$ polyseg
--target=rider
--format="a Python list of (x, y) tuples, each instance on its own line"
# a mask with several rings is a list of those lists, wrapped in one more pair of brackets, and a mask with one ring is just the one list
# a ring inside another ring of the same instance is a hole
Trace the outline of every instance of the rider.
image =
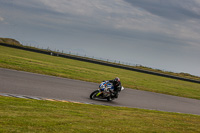
[(116, 78), (112, 80), (107, 80), (111, 83), (113, 83), (114, 89), (114, 94), (113, 92), (114, 96), (112, 97), (118, 98), (118, 92), (121, 91), (121, 87), (123, 87), (121, 85), (120, 78), (116, 77)]

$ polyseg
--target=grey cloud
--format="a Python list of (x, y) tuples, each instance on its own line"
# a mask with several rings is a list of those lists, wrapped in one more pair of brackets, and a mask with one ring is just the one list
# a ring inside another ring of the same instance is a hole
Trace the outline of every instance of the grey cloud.
[(20, 12), (20, 11), (29, 14), (27, 13), (31, 14), (35, 14), (39, 15), (47, 13), (45, 14), (53, 14), (57, 15), (58, 13), (54, 11), (49, 9), (44, 5), (41, 2), (35, 1), (36, 2), (32, 1), (21, 0), (19, 1), (2, 1), (0, 0), (0, 8), (4, 10), (8, 10), (8, 12)]
[(4, 21), (4, 18), (0, 16), (0, 21)]
[(163, 17), (168, 19), (177, 20), (194, 19), (200, 19), (200, 7), (199, 3), (198, 3), (193, 0), (156, 0), (123, 0), (129, 3), (133, 6), (135, 7), (139, 7), (155, 15)]

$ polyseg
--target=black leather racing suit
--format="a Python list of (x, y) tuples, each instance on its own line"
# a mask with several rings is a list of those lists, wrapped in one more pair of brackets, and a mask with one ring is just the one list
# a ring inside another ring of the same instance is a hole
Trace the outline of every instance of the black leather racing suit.
[(121, 86), (122, 88), (120, 80), (119, 82), (117, 82), (114, 80), (107, 80), (111, 83), (113, 83), (114, 89), (114, 97), (118, 98), (116, 97), (118, 97), (118, 92), (121, 91)]

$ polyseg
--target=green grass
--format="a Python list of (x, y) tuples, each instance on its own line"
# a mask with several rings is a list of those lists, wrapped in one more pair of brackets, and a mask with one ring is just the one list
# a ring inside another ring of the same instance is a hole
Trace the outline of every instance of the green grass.
[[(146, 67), (141, 65), (138, 65), (134, 66), (128, 66), (129, 67), (130, 67), (143, 70), (148, 71), (154, 72), (162, 74), (170, 75), (184, 78), (200, 81), (200, 77), (199, 76), (195, 76), (188, 73), (183, 73), (185, 72), (178, 73), (167, 71), (156, 69), (152, 69), (154, 68)], [(15, 46), (23, 48), (29, 48), (27, 49), (37, 50), (45, 52), (50, 52), (50, 51), (54, 53), (60, 54), (64, 54), (57, 51), (53, 51), (48, 48), (49, 49), (42, 49), (31, 46), (27, 46), (20, 44), (17, 40), (9, 38), (0, 38), (0, 43), (4, 43), (2, 44), (9, 46), (9, 45), (11, 46)], [(96, 59), (89, 58), (87, 57), (83, 57), (75, 55), (71, 55), (69, 56), (74, 56), (80, 58), (84, 58), (88, 59), (93, 60), (95, 61)], [(113, 63), (109, 62), (109, 63), (113, 64), (121, 65), (123, 64)], [(99, 61), (108, 63), (108, 62), (104, 61), (98, 60)], [(124, 65), (122, 66), (126, 66), (127, 68), (127, 66), (128, 65)]]
[(0, 36), (0, 43), (2, 43), (14, 45), (18, 46), (22, 46), (24, 45), (20, 44), (20, 42), (14, 39), (8, 38), (1, 38)]
[(121, 77), (122, 85), (125, 87), (142, 90), (167, 94), (184, 97), (192, 98), (196, 99), (200, 99), (200, 84), (168, 78), (147, 74), (116, 68), (85, 62), (69, 59), (58, 57), (47, 55), (31, 52), (17, 49), (0, 46), (0, 67), (5, 68), (13, 69), (38, 73), (49, 75), (57, 76), (74, 79), (82, 80), (86, 81), (99, 83), (103, 80), (112, 79), (116, 77)]
[[(120, 132), (178, 132), (183, 133), (196, 132), (200, 132), (200, 116), (184, 114), (155, 111), (141, 109), (137, 109), (121, 107), (113, 107), (96, 105), (92, 105), (72, 103), (54, 102), (23, 99), (7, 97), (0, 97), (0, 132), (71, 132), (109, 132), (113, 133)], [(0, 67), (33, 72), (38, 73), (63, 77), (99, 83), (103, 80), (111, 79), (117, 76), (121, 78), (123, 86), (131, 88), (156, 92), (192, 98), (200, 99), (200, 84), (193, 83), (167, 78), (131, 71), (115, 68), (79, 61), (57, 57), (26, 51), (0, 46)]]
[(0, 97), (0, 132), (13, 132), (17, 133), (28, 132), (71, 132), (79, 132), (92, 133), (96, 132), (102, 133), (107, 132), (111, 133), (124, 132), (124, 133), (131, 132), (177, 132), (184, 133), (200, 132), (200, 116), (196, 115), (181, 114), (177, 113), (172, 113), (156, 111), (152, 111), (141, 109), (137, 109), (121, 107), (113, 107), (96, 105), (92, 105), (72, 103), (57, 102), (23, 99), (8, 97)]

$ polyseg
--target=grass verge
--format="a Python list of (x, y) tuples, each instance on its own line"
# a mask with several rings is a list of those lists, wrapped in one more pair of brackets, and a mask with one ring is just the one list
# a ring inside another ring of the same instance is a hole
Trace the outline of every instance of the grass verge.
[(153, 75), (136, 72), (122, 69), (116, 68), (85, 62), (69, 59), (63, 58), (47, 55), (26, 51), (17, 49), (0, 46), (0, 67), (19, 70), (26, 71), (43, 74), (56, 76), (93, 82), (99, 83), (103, 80), (112, 79), (115, 77), (120, 77), (122, 82), (123, 86), (130, 88), (149, 91), (160, 93), (168, 94), (178, 96), (191, 98), (200, 99), (200, 84), (162, 77)]
[(184, 114), (163, 112), (157, 111), (153, 111), (141, 109), (137, 109), (121, 107), (113, 107), (96, 105), (92, 105), (72, 103), (56, 102), (25, 99), (14, 98), (10, 97), (4, 97), (0, 96), (0, 132), (40, 132), (79, 132), (92, 133), (97, 132), (102, 133), (107, 132), (111, 133), (122, 132), (178, 132), (182, 133), (184, 132), (188, 133), (193, 132), (200, 132), (200, 116)]

